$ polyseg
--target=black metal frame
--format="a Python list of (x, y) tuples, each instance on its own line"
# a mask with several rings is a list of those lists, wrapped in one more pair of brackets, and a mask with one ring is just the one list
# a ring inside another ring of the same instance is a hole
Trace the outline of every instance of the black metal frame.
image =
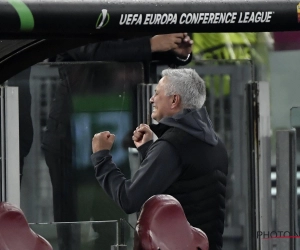
[(203, 0), (171, 0), (167, 1), (153, 0), (90, 0), (86, 1), (74, 0), (61, 0), (57, 1), (47, 0), (23, 0), (18, 1), (6, 0), (0, 0), (0, 37), (24, 38), (33, 37), (67, 37), (74, 36), (78, 37), (97, 36), (104, 34), (118, 34), (130, 32), (153, 32), (157, 33), (186, 32), (246, 32), (300, 30), (298, 11), (299, 0), (241, 0), (237, 1)]
[[(86, 1), (76, 0), (60, 0), (56, 1), (46, 0), (23, 0), (18, 1), (6, 0), (0, 0), (0, 39), (39, 39), (37, 40), (29, 40), (24, 46), (16, 48), (13, 52), (9, 51), (5, 54), (0, 45), (0, 73), (0, 83), (8, 79), (17, 73), (36, 63), (63, 51), (91, 42), (120, 38), (163, 33), (182, 32), (252, 32), (269, 31), (300, 30), (300, 6), (298, 0), (247, 0), (231, 1), (209, 0), (172, 0), (168, 1), (150, 0), (108, 0), (90, 0)], [(188, 23), (189, 17), (196, 17), (195, 23)], [(222, 20), (221, 15), (227, 17)], [(150, 24), (153, 20), (154, 24)]]

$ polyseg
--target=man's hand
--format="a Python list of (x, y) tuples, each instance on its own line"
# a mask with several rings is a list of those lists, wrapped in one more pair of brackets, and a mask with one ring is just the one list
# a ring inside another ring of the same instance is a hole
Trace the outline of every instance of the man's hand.
[(146, 124), (140, 124), (133, 133), (132, 140), (133, 140), (135, 145), (137, 148), (144, 144), (145, 143), (153, 139), (153, 133), (149, 126)]
[(177, 56), (183, 59), (185, 59), (189, 56), (188, 55), (192, 53), (192, 48), (193, 40), (189, 37), (187, 33), (184, 33), (184, 38), (183, 38), (181, 43), (177, 45), (179, 46), (173, 50)]
[(170, 50), (174, 51), (177, 56), (181, 58), (186, 59), (188, 56), (192, 51), (192, 46), (193, 42), (190, 38), (187, 33), (175, 33), (173, 34), (166, 34), (153, 36), (150, 40), (151, 46), (151, 51), (154, 52), (165, 52)]
[(100, 133), (95, 134), (92, 140), (92, 149), (93, 153), (97, 152), (101, 150), (111, 150), (113, 144), (115, 139), (115, 135), (110, 133), (109, 131), (105, 131)]

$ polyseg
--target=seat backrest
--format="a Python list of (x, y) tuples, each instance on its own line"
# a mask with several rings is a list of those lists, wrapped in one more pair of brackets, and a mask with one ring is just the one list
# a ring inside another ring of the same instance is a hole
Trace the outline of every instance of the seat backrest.
[(195, 250), (199, 249), (204, 250), (209, 250), (209, 245), (206, 234), (201, 230), (191, 226), (187, 220), (181, 205), (173, 196), (167, 195), (155, 195), (148, 199), (143, 206), (136, 225), (134, 250)]
[(21, 209), (7, 202), (0, 202), (0, 249), (3, 250), (53, 250), (52, 246), (42, 237), (31, 230), (25, 217)]

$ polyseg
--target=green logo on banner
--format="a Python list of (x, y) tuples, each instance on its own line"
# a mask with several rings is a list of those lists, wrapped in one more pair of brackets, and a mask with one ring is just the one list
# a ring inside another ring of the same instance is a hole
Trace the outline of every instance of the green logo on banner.
[(106, 26), (108, 23), (110, 19), (110, 16), (107, 10), (106, 9), (102, 9), (102, 11), (99, 16), (96, 23), (96, 29), (100, 29)]
[(20, 30), (23, 31), (31, 31), (34, 27), (34, 18), (31, 12), (31, 11), (25, 3), (20, 0), (7, 0), (14, 8), (18, 14), (20, 19)]

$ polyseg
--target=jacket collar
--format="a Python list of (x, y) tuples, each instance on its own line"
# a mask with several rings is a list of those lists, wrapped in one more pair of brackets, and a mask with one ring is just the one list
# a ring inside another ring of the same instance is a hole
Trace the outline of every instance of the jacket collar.
[(150, 129), (155, 133), (158, 138), (162, 136), (169, 128), (171, 128), (170, 126), (160, 123), (156, 124), (152, 124), (150, 125)]

